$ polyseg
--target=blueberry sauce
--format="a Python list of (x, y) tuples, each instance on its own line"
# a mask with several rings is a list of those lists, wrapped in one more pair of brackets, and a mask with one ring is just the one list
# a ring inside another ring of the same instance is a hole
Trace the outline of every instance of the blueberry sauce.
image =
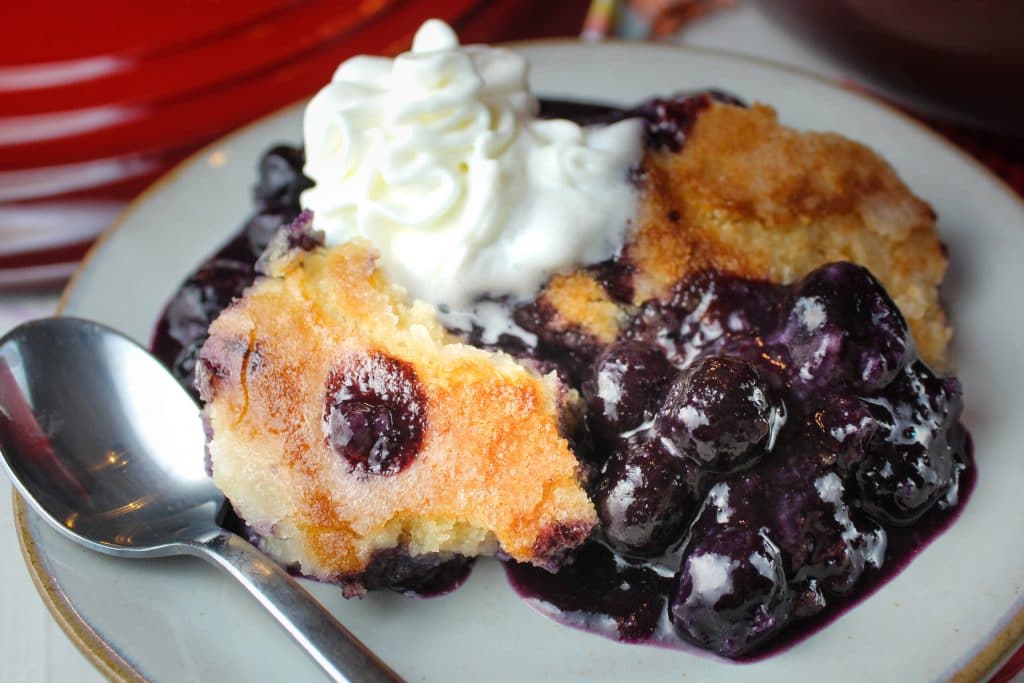
[[(957, 379), (935, 375), (917, 356), (905, 320), (877, 280), (859, 265), (837, 263), (824, 266), (786, 287), (710, 271), (693, 274), (677, 284), (669, 296), (636, 306), (618, 341), (606, 346), (579, 329), (556, 329), (545, 303), (505, 306), (528, 337), (507, 335), (485, 342), (478, 329), (459, 335), (477, 346), (503, 350), (545, 372), (553, 370), (582, 393), (587, 416), (571, 443), (591, 476), (588, 485), (602, 524), (557, 573), (507, 561), (506, 570), (515, 589), (551, 618), (619, 640), (675, 647), (698, 647), (742, 662), (761, 658), (801, 640), (885, 583), (957, 517), (976, 480), (969, 436), (959, 422), (963, 396)], [(279, 228), (299, 216), (298, 195), (311, 183), (302, 175), (303, 151), (280, 145), (265, 154), (254, 194), (256, 213), (229, 242), (187, 279), (166, 307), (152, 340), (155, 353), (192, 391), (197, 354), (212, 320), (257, 276), (257, 260)], [(355, 470), (371, 475), (392, 475), (410, 463), (422, 434), (422, 399), (414, 376), (395, 360), (382, 357), (367, 363), (363, 378), (342, 367), (332, 378), (324, 402), (328, 442)], [(545, 101), (541, 114), (600, 124), (634, 116), (644, 117), (649, 148), (680, 151), (699, 112), (715, 101), (738, 102), (717, 92), (652, 101), (630, 110), (588, 104)], [(466, 579), (473, 561), (446, 557), (409, 558), (399, 551), (378, 554), (364, 578), (366, 588), (387, 587), (409, 595), (446, 593)], [(588, 268), (615, 302), (632, 301), (632, 265), (623, 257)], [(395, 404), (359, 388), (375, 383), (395, 384)], [(307, 233), (295, 233), (287, 248), (312, 248)], [(251, 533), (237, 517), (232, 525)]]
[(402, 594), (408, 597), (419, 597), (424, 598), (441, 596), (450, 592), (462, 585), (469, 576), (476, 559), (452, 554), (427, 554), (413, 557), (399, 549), (377, 552), (362, 575), (362, 586), (365, 590), (388, 589)]
[(558, 575), (521, 565), (506, 565), (515, 588), (553, 618), (624, 640), (673, 646), (692, 645), (735, 659), (750, 659), (796, 641), (884, 583), (955, 517), (972, 487), (974, 474), (968, 436), (961, 424), (962, 396), (958, 381), (937, 376), (917, 358), (904, 319), (879, 283), (863, 267), (834, 262), (787, 287), (710, 272), (696, 274), (679, 283), (671, 297), (641, 306), (626, 326), (625, 338), (599, 354), (582, 386), (601, 467), (591, 490), (602, 527)]
[[(575, 562), (555, 574), (523, 564), (505, 563), (505, 569), (513, 588), (539, 612), (564, 625), (593, 632), (613, 640), (699, 652), (697, 647), (682, 639), (668, 617), (668, 598), (676, 584), (674, 574), (668, 574), (660, 564), (623, 558), (601, 542), (589, 541), (575, 552)], [(885, 562), (882, 568), (868, 567), (852, 592), (832, 598), (826, 608), (810, 618), (792, 620), (783, 633), (757, 649), (731, 659), (743, 663), (752, 663), (778, 654), (801, 642), (827, 626), (861, 601), (867, 599), (908, 566), (915, 557), (956, 520), (960, 508), (949, 510), (933, 510), (910, 527), (889, 528)], [(965, 503), (977, 479), (973, 464), (960, 475), (959, 488), (960, 505)]]
[(582, 102), (547, 99), (541, 101), (540, 116), (550, 118), (563, 118), (572, 120), (582, 125), (609, 124), (629, 118), (642, 118), (645, 122), (645, 144), (647, 148), (679, 152), (700, 112), (715, 102), (745, 106), (741, 100), (730, 94), (716, 90), (709, 90), (681, 93), (667, 99), (658, 98), (646, 101), (633, 108), (625, 108)]

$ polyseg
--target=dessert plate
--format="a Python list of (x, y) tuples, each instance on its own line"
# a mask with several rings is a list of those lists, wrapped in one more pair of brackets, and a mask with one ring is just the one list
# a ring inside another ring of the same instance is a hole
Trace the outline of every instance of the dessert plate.
[[(914, 191), (934, 205), (953, 260), (946, 292), (957, 333), (954, 350), (967, 400), (966, 422), (973, 433), (979, 474), (976, 491), (959, 519), (889, 583), (821, 631), (780, 654), (751, 664), (734, 664), (700, 654), (617, 643), (549, 621), (513, 593), (496, 561), (481, 561), (464, 587), (445, 597), (419, 601), (384, 592), (347, 602), (336, 587), (309, 583), (309, 587), (351, 630), (409, 680), (522, 680), (651, 681), (687, 679), (705, 681), (983, 679), (1024, 637), (1024, 548), (1016, 534), (1024, 524), (1024, 470), (1018, 458), (1024, 423), (1016, 413), (1024, 372), (1017, 341), (1024, 335), (1024, 308), (1013, 301), (1024, 256), (1024, 204), (977, 163), (918, 124), (880, 104), (798, 72), (718, 52), (639, 44), (544, 42), (515, 45), (532, 60), (534, 90), (553, 97), (631, 103), (659, 93), (713, 86), (775, 105), (783, 122), (796, 127), (839, 131), (882, 152)], [(17, 501), (16, 517), (27, 563), (45, 600), (74, 641), (109, 677), (130, 680), (318, 680), (317, 670), (251, 599), (215, 570), (188, 559), (130, 562), (89, 553), (59, 536)], [(249, 211), (249, 190), (261, 152), (272, 144), (300, 140), (302, 107), (294, 106), (239, 131), (197, 154), (139, 199), (97, 245), (64, 294), (62, 311), (107, 322), (146, 343), (162, 306), (182, 278), (237, 227)]]

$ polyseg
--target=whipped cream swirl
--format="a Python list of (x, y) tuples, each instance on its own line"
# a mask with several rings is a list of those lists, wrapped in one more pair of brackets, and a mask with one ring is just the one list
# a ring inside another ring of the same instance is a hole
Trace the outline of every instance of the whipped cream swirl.
[(359, 55), (341, 64), (330, 83), (313, 98), (305, 113), (306, 175), (316, 183), (300, 197), (303, 206), (314, 211), (314, 227), (324, 231), (329, 245), (364, 236), (378, 247), (386, 274), (416, 297), (447, 310), (471, 312), (480, 298), (530, 299), (554, 272), (611, 258), (623, 244), (636, 211), (637, 195), (627, 176), (642, 154), (640, 121), (630, 120), (603, 127), (581, 127), (569, 121), (537, 119), (538, 102), (528, 89), (526, 59), (508, 50), (475, 45), (461, 47), (451, 27), (432, 19), (418, 30), (411, 51), (392, 59)]

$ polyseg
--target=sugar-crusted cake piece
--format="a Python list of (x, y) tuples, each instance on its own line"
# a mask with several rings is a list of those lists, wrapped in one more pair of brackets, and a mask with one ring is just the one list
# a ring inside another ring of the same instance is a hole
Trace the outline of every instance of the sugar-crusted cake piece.
[(346, 585), (350, 594), (362, 590), (362, 574), (377, 554), (397, 548), (414, 558), (503, 553), (519, 561), (554, 567), (563, 551), (584, 541), (596, 521), (594, 509), (581, 484), (581, 468), (566, 439), (578, 414), (578, 394), (562, 385), (553, 373), (543, 376), (502, 353), (487, 352), (456, 342), (438, 322), (432, 307), (410, 301), (379, 273), (371, 245), (357, 240), (329, 249), (317, 246), (303, 228), (304, 215), (290, 233), (281, 233), (261, 262), (263, 276), (215, 320), (200, 355), (198, 381), (212, 435), (209, 446), (214, 479), (244, 520), (262, 535), (269, 551), (284, 564), (296, 563), (302, 573)]
[[(693, 271), (712, 270), (785, 284), (793, 283), (822, 264), (848, 260), (865, 266), (881, 281), (908, 321), (922, 359), (938, 368), (948, 367), (946, 352), (951, 332), (937, 293), (948, 259), (935, 231), (935, 214), (929, 205), (914, 196), (887, 163), (867, 147), (836, 134), (797, 131), (778, 124), (774, 110), (762, 105), (746, 108), (705, 98), (685, 100), (687, 122), (671, 121), (680, 131), (679, 145), (649, 144), (637, 174), (641, 197), (636, 233), (617, 260), (629, 267), (628, 305), (666, 296), (674, 284)], [(557, 313), (547, 321), (553, 328), (580, 328), (602, 343), (613, 342), (629, 309), (613, 299), (590, 272), (579, 270), (553, 278), (538, 299)]]

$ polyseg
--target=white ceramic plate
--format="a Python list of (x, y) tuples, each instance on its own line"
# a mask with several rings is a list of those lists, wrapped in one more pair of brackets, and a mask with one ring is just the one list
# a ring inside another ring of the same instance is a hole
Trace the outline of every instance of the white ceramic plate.
[[(1024, 370), (1020, 359), (1024, 317), (1017, 292), (1024, 255), (1024, 208), (1014, 195), (975, 162), (917, 124), (876, 103), (800, 73), (720, 53), (638, 44), (585, 45), (554, 42), (519, 45), (532, 60), (534, 89), (545, 95), (628, 103), (675, 90), (714, 86), (776, 106), (783, 122), (797, 127), (840, 131), (881, 151), (916, 192), (934, 205), (953, 258), (947, 289), (957, 333), (955, 351), (967, 397), (967, 422), (974, 435), (980, 474), (975, 494), (958, 522), (880, 591), (822, 631), (780, 655), (755, 664), (739, 665), (670, 650), (624, 645), (555, 624), (513, 594), (496, 562), (481, 562), (464, 588), (444, 598), (415, 601), (384, 592), (347, 602), (335, 587), (309, 584), (314, 593), (365, 642), (410, 680), (522, 681), (526, 680), (649, 681), (936, 680), (959, 674), (978, 680), (1015, 646), (1024, 630), (1024, 546), (1018, 539), (1024, 524), (1024, 471), (1020, 458), (1024, 424), (1018, 413)], [(21, 509), (19, 523), (29, 565), (54, 613), (93, 660), (114, 677), (201, 681), (318, 680), (318, 671), (254, 602), (221, 573), (192, 559), (137, 561), (112, 559), (79, 549)], [(249, 211), (249, 192), (260, 153), (274, 142), (300, 140), (300, 108), (291, 108), (242, 130), (200, 153), (140, 199), (97, 247), (66, 293), (63, 312), (108, 322), (146, 343), (161, 307), (183, 277), (232, 232)]]

